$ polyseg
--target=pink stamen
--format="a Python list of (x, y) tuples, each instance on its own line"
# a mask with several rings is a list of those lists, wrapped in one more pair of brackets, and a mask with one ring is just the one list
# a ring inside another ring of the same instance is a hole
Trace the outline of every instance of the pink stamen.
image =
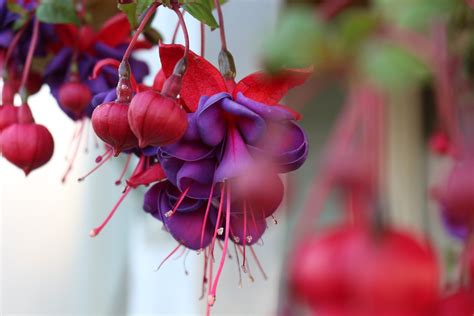
[(216, 222), (216, 226), (214, 232), (211, 245), (211, 259), (214, 260), (214, 251), (215, 241), (217, 237), (217, 234), (220, 228), (221, 227), (217, 227), (220, 225), (220, 221), (222, 212), (225, 186), (225, 183), (223, 183), (221, 189), (220, 201), (219, 205), (217, 218)]
[[(128, 186), (126, 186), (119, 199), (106, 218), (102, 224), (95, 228), (91, 230), (89, 235), (92, 237), (96, 237), (102, 230), (107, 224), (113, 216), (120, 205), (128, 194), (133, 188)], [(144, 158), (140, 156), (140, 159), (132, 174), (132, 176), (133, 176), (139, 172), (140, 172), (143, 166), (144, 162)]]
[[(211, 249), (209, 249), (209, 276), (208, 281), (209, 279), (208, 292), (208, 300), (211, 295), (211, 291), (213, 280), (213, 260), (211, 252)], [(206, 316), (210, 316), (210, 309), (212, 305), (208, 302), (206, 310)], [(213, 301), (212, 303), (214, 303)]]
[(131, 190), (132, 188), (127, 186), (125, 190), (121, 195), (119, 199), (115, 205), (102, 224), (97, 227), (93, 229), (89, 232), (90, 237), (96, 237), (102, 230), (107, 224), (113, 216), (120, 205)]
[(208, 297), (208, 305), (212, 306), (214, 304), (216, 297), (216, 290), (225, 261), (228, 248), (229, 237), (230, 227), (230, 205), (231, 197), (230, 188), (228, 185), (227, 189), (226, 204), (226, 217), (224, 245), (223, 252), (221, 258), (220, 264), (215, 277), (210, 295)]
[(208, 263), (208, 251), (206, 248), (204, 251), (204, 268), (202, 282), (202, 288), (201, 295), (199, 299), (200, 300), (202, 300), (204, 297), (206, 288), (207, 278), (206, 276)]
[(70, 172), (72, 171), (73, 165), (78, 154), (79, 148), (80, 147), (83, 135), (83, 133), (85, 121), (81, 121), (80, 126), (78, 133), (79, 133), (79, 137), (75, 147), (74, 150), (73, 154), (68, 163), (68, 166), (61, 180), (63, 184), (64, 183), (65, 183)]
[(182, 192), (178, 200), (172, 210), (173, 211), (169, 211), (164, 215), (167, 217), (172, 217), (176, 212), (182, 202), (186, 196), (190, 189), (190, 187), (188, 187)]
[(240, 262), (238, 254), (238, 252), (236, 244), (234, 242), (234, 247), (236, 259), (237, 267), (238, 268), (239, 282), (238, 284), (241, 289), (242, 287), (242, 276)]
[(97, 164), (98, 163), (95, 167), (83, 176), (79, 178), (78, 179), (79, 183), (83, 181), (89, 176), (97, 170), (109, 160), (111, 159), (113, 155), (113, 151), (110, 149), (108, 149), (106, 153), (102, 156), (98, 156), (96, 159)]
[(187, 249), (188, 248), (183, 247), (183, 249), (180, 254), (173, 259), (173, 260), (177, 260), (179, 259), (186, 253)]
[(80, 129), (81, 123), (74, 125), (74, 130), (73, 134), (69, 143), (66, 151), (65, 160), (67, 161), (72, 148), (75, 141), (79, 135), (79, 133), (78, 133)]
[(186, 263), (187, 258), (190, 252), (190, 250), (186, 250), (185, 253), (183, 261), (183, 266), (185, 274), (185, 275), (189, 275), (189, 271), (187, 270)]
[(201, 230), (200, 247), (202, 250), (203, 244), (204, 235), (206, 224), (207, 226), (207, 221), (211, 204), (215, 185), (214, 186), (214, 182), (211, 187), (210, 194), (208, 199), (207, 208), (206, 206), (205, 216), (204, 216)]
[(86, 134), (86, 140), (85, 145), (84, 152), (87, 154), (89, 150), (89, 136), (90, 132), (89, 134), (90, 125), (92, 125), (88, 122), (89, 123), (85, 123), (86, 127), (85, 136)]
[(247, 234), (247, 204), (245, 200), (244, 201), (244, 224), (243, 243), (243, 260), (242, 267), (244, 270), (245, 271), (246, 256), (246, 252)]
[(124, 167), (121, 174), (120, 174), (119, 178), (115, 181), (115, 185), (119, 185), (121, 184), (124, 177), (128, 169), (132, 156), (132, 154), (128, 154)]
[(173, 256), (182, 245), (183, 244), (178, 244), (162, 261), (156, 269), (154, 270), (155, 272), (159, 270), (168, 259)]
[(263, 267), (260, 262), (252, 246), (249, 246), (250, 249), (253, 257), (256, 262), (258, 267), (261, 272), (264, 279), (266, 280), (268, 279), (267, 275), (264, 270)]

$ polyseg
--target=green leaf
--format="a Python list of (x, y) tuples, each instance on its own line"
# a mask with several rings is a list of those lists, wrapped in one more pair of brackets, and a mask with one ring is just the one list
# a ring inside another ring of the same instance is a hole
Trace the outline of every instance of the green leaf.
[(127, 15), (129, 21), (132, 28), (134, 29), (138, 27), (141, 19), (143, 15), (151, 4), (152, 4), (154, 0), (138, 0), (134, 2), (127, 4), (118, 4), (118, 6), (119, 10), (120, 10)]
[(7, 6), (8, 10), (18, 15), (20, 17), (14, 22), (13, 29), (16, 30), (20, 29), (28, 20), (29, 16), (28, 15), (28, 11), (24, 9), (21, 5), (15, 3), (9, 2), (7, 2)]
[(375, 83), (383, 88), (393, 90), (402, 89), (411, 86), (419, 84), (424, 80), (428, 78), (430, 72), (427, 66), (420, 60), (413, 55), (398, 47), (388, 44), (383, 44), (378, 42), (369, 44), (363, 51), (361, 57), (361, 67), (366, 75), (368, 75)]
[(396, 24), (402, 27), (406, 27), (421, 30), (426, 30), (431, 25), (434, 20), (445, 19), (455, 11), (458, 1), (452, 0), (395, 0), (374, 0), (374, 4), (377, 11), (381, 12), (383, 17), (388, 21)]
[(281, 68), (301, 68), (310, 66), (315, 60), (323, 61), (326, 55), (327, 43), (325, 34), (327, 30), (324, 26), (322, 22), (317, 20), (312, 10), (306, 7), (302, 7), (288, 10), (280, 20), (280, 24), (277, 30), (270, 38), (266, 44), (264, 49), (265, 53), (265, 61), (266, 65), (270, 71), (276, 71)]
[(212, 13), (212, 9), (207, 1), (205, 0), (201, 2), (188, 2), (187, 4), (183, 4), (183, 8), (190, 14), (199, 21), (204, 23), (213, 29), (217, 28), (219, 26), (217, 22)]
[(132, 28), (136, 28), (137, 26), (137, 14), (136, 16), (137, 9), (137, 5), (134, 1), (134, 3), (123, 4), (119, 4), (117, 5), (119, 10), (121, 10), (127, 17)]
[(80, 24), (80, 21), (76, 13), (76, 12), (73, 0), (42, 0), (39, 5), (36, 11), (36, 17), (41, 21), (47, 23), (51, 23), (55, 24), (62, 23), (72, 23), (78, 25)]

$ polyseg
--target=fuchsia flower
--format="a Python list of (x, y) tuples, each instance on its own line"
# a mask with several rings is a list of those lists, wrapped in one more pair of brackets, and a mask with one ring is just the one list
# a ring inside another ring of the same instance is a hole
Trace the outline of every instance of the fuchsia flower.
[[(261, 73), (252, 74), (236, 84), (232, 81), (226, 81), (216, 68), (203, 58), (190, 51), (188, 58), (187, 70), (182, 79), (180, 102), (188, 111), (188, 127), (183, 137), (173, 144), (154, 149), (169, 181), (152, 186), (145, 195), (144, 209), (162, 222), (171, 235), (183, 246), (195, 250), (209, 248), (212, 256), (216, 239), (222, 239), (224, 252), (214, 283), (209, 295), (209, 305), (213, 304), (218, 279), (224, 262), (229, 239), (239, 246), (243, 246), (244, 266), (245, 262), (245, 247), (255, 244), (266, 230), (266, 218), (272, 215), (281, 202), (284, 190), (279, 174), (295, 170), (303, 164), (308, 154), (308, 142), (305, 134), (296, 121), (299, 117), (295, 112), (277, 104), (289, 89), (304, 82), (309, 75), (308, 71), (290, 70), (275, 79)], [(159, 50), (165, 76), (170, 77), (177, 61), (183, 56), (184, 48), (179, 45), (162, 45)]]
[[(55, 25), (55, 31), (59, 39), (59, 44), (52, 47), (56, 54), (46, 67), (44, 75), (46, 83), (50, 86), (52, 94), (57, 100), (62, 110), (73, 119), (77, 120), (86, 116), (90, 117), (94, 108), (88, 103), (86, 107), (80, 106), (81, 111), (77, 114), (77, 106), (71, 104), (66, 96), (68, 92), (64, 91), (61, 97), (61, 90), (66, 89), (69, 84), (73, 82), (77, 85), (81, 85), (80, 90), (88, 89), (92, 95), (100, 93), (115, 87), (118, 77), (114, 68), (105, 66), (101, 74), (90, 80), (95, 65), (102, 59), (112, 58), (118, 60), (122, 58), (130, 40), (131, 27), (126, 16), (120, 13), (107, 20), (100, 30), (96, 33), (89, 24), (79, 27), (69, 24)], [(131, 58), (130, 63), (136, 79), (141, 82), (149, 71), (146, 63)], [(139, 41), (134, 49), (150, 48), (151, 44), (146, 41)]]

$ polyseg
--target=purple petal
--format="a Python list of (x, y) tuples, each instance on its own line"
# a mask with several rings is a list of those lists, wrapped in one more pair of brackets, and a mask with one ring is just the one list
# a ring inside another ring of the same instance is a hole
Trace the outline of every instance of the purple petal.
[(167, 155), (160, 152), (158, 156), (160, 157), (160, 162), (163, 169), (168, 179), (172, 184), (176, 186), (177, 184), (177, 174), (184, 163), (184, 161), (168, 156)]
[(162, 183), (156, 183), (149, 189), (147, 191), (144, 196), (144, 201), (143, 208), (145, 212), (152, 214), (152, 215), (157, 213), (158, 211), (158, 202), (159, 196), (161, 192), (164, 188), (164, 184)]
[(0, 46), (5, 48), (9, 46), (13, 37), (13, 33), (11, 30), (7, 29), (0, 32)]
[(171, 145), (165, 146), (161, 148), (163, 152), (178, 159), (186, 161), (196, 161), (208, 158), (213, 154), (214, 150), (215, 149), (200, 142), (192, 141), (186, 141), (182, 140), (177, 143)]
[(255, 144), (261, 137), (266, 129), (266, 125), (264, 120), (258, 115), (244, 106), (240, 104), (229, 99), (224, 99), (221, 104), (222, 109), (228, 113), (235, 117), (235, 120), (239, 130), (247, 143), (250, 144)]
[(244, 96), (240, 91), (237, 95), (237, 102), (245, 106), (262, 117), (266, 120), (277, 121), (285, 121), (294, 119), (294, 115), (288, 111), (280, 107), (273, 106), (264, 104), (253, 100)]
[(194, 162), (185, 162), (180, 169), (177, 175), (177, 185), (180, 190), (183, 191), (190, 187), (187, 195), (190, 197), (200, 199), (205, 199), (209, 197), (211, 188), (213, 183), (214, 172), (216, 167), (216, 161), (213, 159), (206, 159)]
[[(192, 198), (187, 195), (186, 196), (179, 205), (176, 212), (189, 212), (196, 211), (201, 208), (205, 205), (205, 200), (201, 200)], [(183, 193), (177, 188), (171, 185), (169, 185), (166, 191), (171, 208), (175, 206), (178, 201)]]
[(69, 48), (64, 48), (58, 52), (48, 64), (45, 69), (44, 76), (46, 82), (50, 85), (58, 85), (64, 82), (66, 76), (69, 70), (69, 65), (72, 55), (72, 50)]
[[(166, 217), (165, 214), (171, 209), (171, 205), (167, 199), (162, 197), (160, 203), (161, 218), (168, 232), (180, 243), (190, 249), (196, 250), (207, 247), (211, 242), (213, 231), (212, 226), (209, 221), (207, 221), (202, 245), (201, 244), (201, 231), (204, 219), (205, 211), (205, 207), (193, 212), (177, 212), (170, 217)], [(215, 212), (215, 209), (211, 208), (210, 212)]]
[(266, 230), (267, 226), (265, 218), (255, 218), (255, 216), (252, 217), (251, 214), (247, 214), (246, 222), (244, 215), (231, 215), (230, 225), (232, 238), (236, 244), (244, 245), (244, 237), (245, 239), (245, 245), (252, 245), (256, 243), (262, 236)]
[(222, 142), (225, 136), (226, 130), (226, 123), (223, 111), (220, 106), (222, 99), (231, 99), (231, 95), (227, 93), (219, 93), (207, 98), (201, 98), (197, 112), (197, 125), (202, 139), (208, 146), (216, 146)]
[(270, 156), (273, 161), (281, 170), (280, 172), (288, 172), (299, 168), (306, 160), (308, 153), (308, 140), (302, 128), (295, 121), (289, 121), (285, 123), (271, 123), (267, 124), (268, 128), (265, 135), (260, 143), (251, 147), (252, 154), (259, 155), (264, 158)]
[(227, 179), (231, 179), (243, 174), (252, 166), (254, 162), (248, 151), (247, 146), (244, 142), (242, 137), (236, 128), (232, 128), (228, 130), (223, 156), (215, 173), (214, 182), (222, 182)]

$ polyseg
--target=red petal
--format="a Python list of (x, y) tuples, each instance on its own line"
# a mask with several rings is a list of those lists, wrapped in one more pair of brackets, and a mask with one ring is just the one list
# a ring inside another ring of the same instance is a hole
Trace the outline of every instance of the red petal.
[[(188, 67), (183, 79), (182, 89), (180, 95), (187, 107), (191, 112), (195, 112), (197, 108), (199, 100), (201, 96), (210, 96), (220, 92), (227, 91), (226, 84), (221, 74), (213, 65), (203, 58), (190, 51), (188, 61)], [(172, 74), (174, 67), (177, 62), (184, 55), (184, 48), (182, 45), (170, 44), (171, 45), (163, 44), (160, 47), (160, 56), (162, 67), (166, 77), (168, 77)]]
[(242, 92), (247, 97), (259, 102), (271, 105), (277, 104), (286, 94), (291, 89), (304, 83), (308, 78), (312, 72), (306, 69), (302, 70), (298, 69), (288, 69), (275, 76), (271, 76), (262, 72), (256, 72), (244, 78), (238, 83), (234, 89), (233, 94), (235, 99), (238, 92)]
[(69, 47), (74, 46), (78, 38), (78, 29), (75, 25), (69, 24), (57, 24), (59, 25), (55, 25), (55, 29), (56, 33), (59, 38), (59, 43), (60, 41), (63, 46)]
[(101, 41), (109, 46), (114, 47), (118, 45), (127, 41), (130, 37), (131, 29), (127, 16), (122, 13), (120, 13), (107, 20), (103, 26), (100, 30), (97, 36), (97, 40)]
[(151, 49), (154, 45), (150, 42), (146, 40), (138, 40), (135, 44), (133, 50), (144, 49)]
[(160, 164), (159, 165), (158, 163), (153, 165), (147, 169), (131, 177), (127, 180), (127, 185), (133, 188), (135, 188), (141, 185), (147, 185), (154, 182), (160, 181), (166, 179), (166, 176)]

